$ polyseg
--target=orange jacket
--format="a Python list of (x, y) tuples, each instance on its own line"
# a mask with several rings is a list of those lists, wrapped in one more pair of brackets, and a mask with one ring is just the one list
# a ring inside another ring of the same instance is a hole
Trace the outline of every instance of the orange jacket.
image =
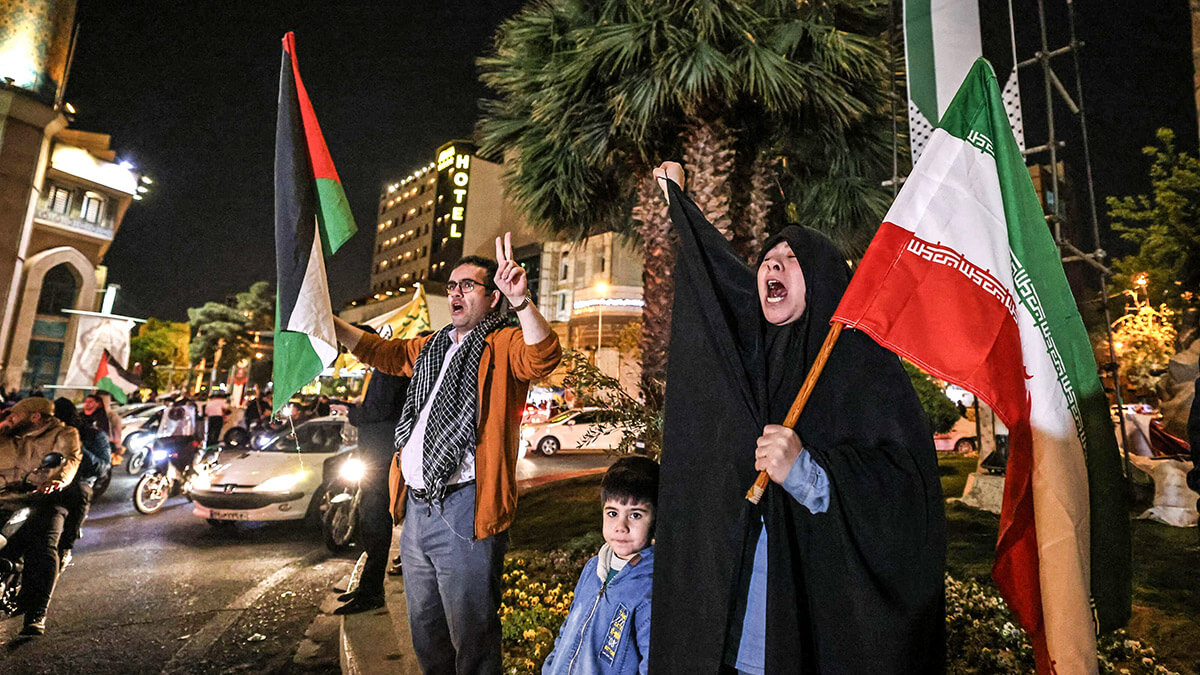
[[(557, 335), (552, 334), (537, 345), (526, 345), (520, 328), (506, 327), (495, 331), (486, 338), (478, 370), (477, 426), (479, 438), (475, 456), (476, 480), (475, 537), (481, 539), (503, 532), (511, 525), (517, 501), (516, 469), (520, 423), (530, 382), (550, 374), (561, 360), (561, 348)], [(411, 376), (417, 356), (431, 336), (408, 339), (386, 340), (369, 333), (364, 335), (352, 352), (359, 360), (384, 372), (396, 375)], [(403, 518), (405, 501), (399, 451), (393, 457), (389, 479), (392, 514), (397, 525)]]

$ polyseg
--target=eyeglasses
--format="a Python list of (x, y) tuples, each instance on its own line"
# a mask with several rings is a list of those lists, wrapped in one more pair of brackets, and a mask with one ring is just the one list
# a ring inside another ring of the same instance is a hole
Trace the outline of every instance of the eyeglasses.
[(447, 292), (453, 292), (460, 289), (463, 294), (471, 293), (477, 287), (482, 287), (486, 289), (488, 286), (483, 282), (476, 281), (468, 278), (457, 282), (452, 280), (447, 282), (445, 286)]

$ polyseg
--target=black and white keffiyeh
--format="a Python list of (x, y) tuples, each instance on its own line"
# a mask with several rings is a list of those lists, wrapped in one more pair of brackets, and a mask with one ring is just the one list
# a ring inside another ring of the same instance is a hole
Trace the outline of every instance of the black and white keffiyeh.
[[(492, 311), (465, 338), (450, 360), (446, 373), (431, 406), (424, 436), (422, 470), (427, 500), (440, 501), (445, 495), (447, 481), (459, 467), (467, 451), (474, 452), (477, 441), (476, 423), (478, 390), (478, 369), (486, 337), (506, 323), (506, 313)], [(452, 343), (451, 331), (455, 330), (453, 325), (448, 325), (432, 337), (422, 349), (414, 365), (414, 370), (400, 418), (395, 431), (395, 447), (400, 450), (409, 440), (414, 426), (431, 393)]]

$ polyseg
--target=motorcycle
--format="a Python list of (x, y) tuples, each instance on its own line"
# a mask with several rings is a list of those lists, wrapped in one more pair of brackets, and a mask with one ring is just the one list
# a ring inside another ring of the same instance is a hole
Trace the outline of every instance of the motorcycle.
[(361, 499), (361, 483), (366, 471), (366, 464), (351, 452), (334, 456), (326, 460), (324, 476), (334, 476), (324, 493), (321, 506), (321, 522), (323, 539), (328, 550), (333, 553), (340, 553), (349, 549), (355, 541), (355, 536), (358, 532), (358, 516)]
[[(149, 452), (157, 435), (157, 431), (162, 417), (161, 411), (149, 417), (140, 428), (127, 434), (123, 440), (122, 445), (125, 450), (124, 465), (129, 475), (138, 475), (148, 468)], [(114, 465), (119, 464), (114, 457)]]
[(59, 453), (48, 453), (43, 458), (38, 468), (30, 472), (19, 482), (7, 483), (0, 487), (0, 527), (0, 616), (9, 616), (17, 611), (17, 599), (21, 588), (23, 568), (20, 552), (13, 556), (8, 549), (9, 545), (23, 526), (31, 513), (30, 504), (39, 494), (35, 486), (29, 479), (35, 473), (56, 468), (63, 463), (64, 457)]
[(216, 464), (216, 456), (209, 457), (198, 440), (190, 436), (168, 436), (155, 440), (149, 453), (149, 470), (139, 479), (133, 494), (134, 507), (142, 514), (151, 514), (160, 510), (169, 497), (180, 493), (188, 494), (191, 483), (199, 474), (211, 472)]

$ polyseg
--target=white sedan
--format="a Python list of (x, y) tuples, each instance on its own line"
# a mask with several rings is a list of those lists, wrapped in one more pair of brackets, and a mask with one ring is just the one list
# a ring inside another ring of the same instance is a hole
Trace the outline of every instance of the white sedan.
[(209, 474), (195, 478), (189, 493), (194, 503), (193, 513), (215, 525), (232, 521), (275, 521), (318, 517), (325, 483), (323, 466), (327, 458), (357, 448), (357, 430), (339, 415), (308, 420), (283, 433), (259, 450), (224, 452), (216, 469)]
[(524, 424), (521, 430), (521, 452), (526, 455), (528, 450), (535, 449), (546, 457), (565, 451), (602, 451), (617, 448), (624, 433), (612, 424), (613, 413), (599, 409), (586, 408), (564, 412), (544, 422)]

